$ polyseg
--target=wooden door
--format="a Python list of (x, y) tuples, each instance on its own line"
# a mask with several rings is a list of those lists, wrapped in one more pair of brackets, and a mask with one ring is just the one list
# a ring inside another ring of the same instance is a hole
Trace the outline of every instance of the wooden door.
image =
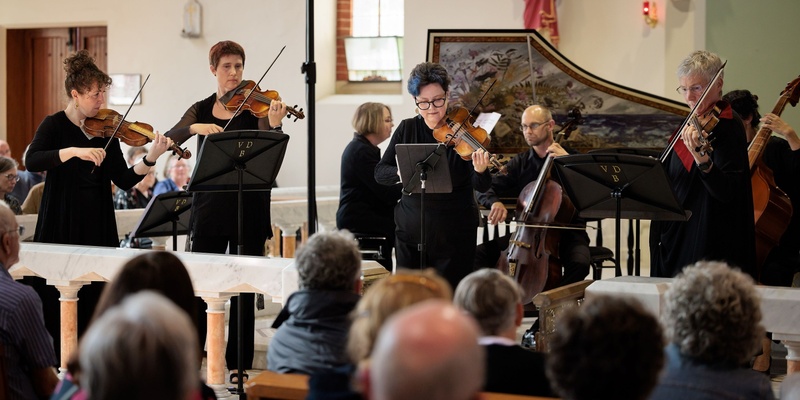
[(107, 63), (106, 27), (86, 27), (84, 28), (56, 28), (13, 30), (7, 30), (7, 55), (8, 63), (7, 74), (8, 90), (7, 94), (8, 126), (7, 139), (14, 158), (21, 161), (25, 149), (32, 139), (38, 126), (45, 117), (65, 108), (69, 100), (64, 84), (65, 74), (63, 60), (78, 50), (86, 48), (92, 54), (98, 67), (105, 72)]

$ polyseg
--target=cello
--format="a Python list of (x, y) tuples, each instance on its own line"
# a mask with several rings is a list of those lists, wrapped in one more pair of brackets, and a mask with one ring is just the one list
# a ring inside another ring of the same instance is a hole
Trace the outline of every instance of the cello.
[[(558, 258), (559, 229), (564, 229), (575, 213), (575, 209), (570, 200), (563, 191), (562, 186), (550, 178), (554, 157), (548, 155), (541, 168), (537, 179), (526, 185), (518, 197), (515, 218), (517, 222), (517, 229), (509, 242), (508, 248), (501, 253), (496, 268), (505, 273), (519, 283), (522, 289), (522, 304), (530, 303), (535, 295), (543, 291), (557, 287), (562, 277), (562, 265)], [(569, 135), (581, 118), (579, 110), (575, 109), (570, 112), (568, 120), (554, 138), (554, 142), (558, 143)]]
[[(766, 259), (769, 253), (779, 242), (790, 222), (793, 211), (793, 207), (787, 194), (776, 185), (772, 170), (763, 162), (763, 154), (772, 132), (769, 128), (762, 126), (756, 134), (748, 148), (748, 157), (751, 174), (751, 182), (753, 195), (756, 238), (756, 251), (757, 271), (759, 280)], [(788, 84), (781, 94), (772, 111), (773, 114), (780, 116), (787, 104), (796, 105), (800, 99), (800, 76)]]

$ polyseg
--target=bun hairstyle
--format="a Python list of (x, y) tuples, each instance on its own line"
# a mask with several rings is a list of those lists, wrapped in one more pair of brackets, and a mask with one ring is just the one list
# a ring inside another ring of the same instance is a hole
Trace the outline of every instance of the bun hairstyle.
[(761, 115), (758, 110), (758, 96), (754, 95), (748, 90), (733, 90), (723, 96), (723, 100), (727, 101), (736, 112), (744, 119), (752, 116), (750, 124), (755, 129), (757, 129), (760, 122)]
[(71, 97), (71, 90), (76, 90), (79, 94), (84, 94), (92, 89), (94, 85), (101, 89), (111, 85), (112, 79), (104, 72), (98, 68), (88, 51), (84, 49), (68, 57), (64, 61), (64, 70), (66, 71), (65, 90), (68, 97)]

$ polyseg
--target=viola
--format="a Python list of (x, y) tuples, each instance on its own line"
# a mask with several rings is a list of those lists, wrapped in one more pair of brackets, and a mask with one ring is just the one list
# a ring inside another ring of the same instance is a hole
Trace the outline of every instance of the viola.
[[(152, 126), (148, 124), (140, 122), (130, 122), (123, 120), (121, 114), (111, 109), (100, 109), (98, 113), (93, 117), (89, 117), (84, 120), (81, 127), (86, 134), (96, 137), (103, 138), (108, 138), (115, 137), (119, 139), (130, 146), (141, 146), (155, 139)], [(191, 157), (191, 152), (178, 146), (173, 143), (170, 149), (181, 158), (187, 159)]]
[(719, 121), (719, 116), (723, 107), (725, 106), (724, 101), (718, 101), (710, 110), (701, 115), (692, 115), (690, 121), (699, 134), (699, 139), (700, 145), (694, 149), (702, 156), (713, 151), (711, 144), (715, 138), (713, 130), (717, 125)]
[[(762, 126), (756, 134), (748, 148), (748, 156), (751, 173), (751, 182), (754, 204), (754, 212), (756, 236), (756, 248), (757, 268), (759, 280), (764, 263), (769, 253), (779, 242), (790, 222), (794, 210), (787, 194), (776, 185), (772, 171), (763, 161), (763, 153), (772, 132), (770, 129)], [(795, 106), (800, 98), (800, 76), (788, 84), (780, 96), (771, 113), (780, 116), (787, 103)]]
[[(473, 126), (470, 113), (466, 108), (458, 107), (450, 111), (439, 123), (433, 130), (433, 135), (439, 143), (443, 143), (449, 146), (453, 146), (457, 153), (465, 160), (470, 160), (472, 155), (476, 150), (481, 149), (488, 153), (488, 150), (484, 147), (490, 143), (490, 139), (485, 129)], [(499, 157), (490, 153), (489, 158), (493, 170), (506, 174), (506, 166), (499, 162)]]
[[(564, 192), (560, 184), (550, 178), (554, 157), (548, 156), (544, 163), (536, 180), (526, 185), (518, 197), (516, 213), (517, 229), (509, 242), (508, 248), (502, 252), (496, 267), (517, 281), (523, 290), (522, 303), (526, 304), (532, 301), (533, 297), (540, 292), (557, 287), (562, 277), (562, 265), (558, 257), (559, 253), (560, 229), (576, 229), (568, 225), (575, 213), (575, 208)], [(570, 112), (570, 118), (554, 139), (557, 144), (570, 133), (581, 120), (580, 112), (576, 109)]]
[[(230, 91), (223, 96), (220, 101), (228, 111), (235, 112), (241, 109), (249, 111), (258, 118), (265, 118), (268, 114), (270, 105), (273, 100), (279, 100), (280, 96), (278, 92), (273, 90), (267, 90), (261, 91), (256, 82), (248, 80), (243, 80), (235, 89)], [(298, 110), (296, 105), (293, 107), (287, 107), (287, 118), (295, 117), (294, 121), (305, 118), (302, 108)]]

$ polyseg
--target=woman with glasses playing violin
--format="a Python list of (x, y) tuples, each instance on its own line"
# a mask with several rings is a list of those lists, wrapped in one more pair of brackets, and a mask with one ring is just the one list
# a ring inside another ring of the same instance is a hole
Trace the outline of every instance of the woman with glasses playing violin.
[(2, 198), (16, 215), (22, 215), (22, 210), (19, 200), (11, 194), (16, 184), (20, 179), (17, 169), (18, 165), (16, 161), (8, 157), (0, 156), (0, 194)]
[[(680, 128), (680, 137), (663, 163), (674, 192), (684, 209), (692, 212), (688, 221), (654, 221), (651, 226), (650, 244), (651, 260), (651, 277), (674, 277), (687, 265), (703, 260), (724, 261), (754, 276), (756, 263), (755, 254), (755, 234), (752, 196), (745, 130), (741, 120), (728, 103), (721, 101), (723, 78), (721, 74), (695, 111), (697, 116), (708, 116), (716, 106), (718, 123), (713, 128), (700, 132), (691, 124)], [(683, 60), (677, 70), (680, 85), (677, 89), (689, 106), (694, 107), (723, 64), (718, 55), (705, 51), (696, 51)], [(700, 134), (710, 140), (711, 149), (702, 152)]]
[[(479, 213), (472, 190), (485, 191), (491, 186), (491, 176), (488, 169), (490, 163), (488, 154), (482, 150), (475, 150), (470, 161), (465, 161), (451, 146), (447, 146), (438, 162), (448, 164), (452, 188), (452, 193), (426, 193), (422, 207), (420, 194), (403, 195), (395, 209), (397, 266), (404, 268), (419, 268), (432, 267), (454, 287), (473, 269)], [(399, 181), (395, 145), (415, 143), (437, 143), (432, 132), (447, 115), (450, 78), (445, 68), (438, 64), (425, 62), (417, 65), (409, 75), (408, 90), (419, 110), (419, 115), (400, 122), (385, 153), (375, 169), (375, 180), (385, 185), (402, 185)], [(420, 215), (424, 211), (426, 260), (423, 266), (418, 246), (421, 241), (421, 226)]]

